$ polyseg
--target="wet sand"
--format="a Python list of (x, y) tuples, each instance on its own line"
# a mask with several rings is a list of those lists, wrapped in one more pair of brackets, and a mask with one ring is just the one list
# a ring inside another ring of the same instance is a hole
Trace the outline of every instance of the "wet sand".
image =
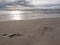
[[(24, 20), (22, 21), (23, 20), (17, 21), (12, 21), (0, 22), (0, 45), (60, 45), (60, 18), (44, 18), (46, 19), (42, 19), (28, 20)], [(11, 38), (9, 38), (10, 35), (14, 35), (12, 34), (21, 34), (21, 36), (14, 36)], [(47, 27), (48, 27), (48, 29), (44, 29)], [(5, 34), (5, 35), (4, 36), (4, 34)]]

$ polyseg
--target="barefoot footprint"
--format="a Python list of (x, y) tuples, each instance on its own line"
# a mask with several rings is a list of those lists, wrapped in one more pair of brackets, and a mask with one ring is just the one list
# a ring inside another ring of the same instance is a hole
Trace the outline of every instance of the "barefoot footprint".
[(4, 34), (1, 36), (5, 36), (9, 34)]
[(22, 36), (22, 34), (12, 34), (10, 35), (8, 34), (4, 34), (1, 36), (10, 38)]
[(7, 36), (10, 38), (22, 36), (21, 34), (13, 34), (11, 35)]
[(45, 26), (47, 27), (43, 27), (41, 30), (39, 27), (39, 29), (42, 33), (42, 35), (46, 34), (44, 33), (48, 31), (50, 32), (55, 30), (56, 28)]

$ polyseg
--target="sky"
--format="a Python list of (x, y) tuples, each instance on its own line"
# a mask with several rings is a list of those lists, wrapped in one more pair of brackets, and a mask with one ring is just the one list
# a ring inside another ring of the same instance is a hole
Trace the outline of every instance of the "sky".
[(21, 5), (27, 6), (32, 5), (36, 7), (37, 7), (40, 6), (38, 7), (42, 6), (45, 7), (43, 6), (50, 7), (60, 7), (60, 0), (0, 0), (0, 8), (8, 6), (8, 4), (11, 5), (18, 5), (23, 6)]
[(32, 4), (38, 5), (39, 3), (40, 5), (47, 4), (58, 4), (59, 3), (60, 5), (60, 0), (29, 0), (33, 3)]
[[(27, 0), (25, 1), (30, 1), (30, 3), (35, 4), (58, 4), (59, 3), (60, 5), (60, 0)], [(0, 1), (11, 2), (17, 1), (19, 0), (0, 0)]]

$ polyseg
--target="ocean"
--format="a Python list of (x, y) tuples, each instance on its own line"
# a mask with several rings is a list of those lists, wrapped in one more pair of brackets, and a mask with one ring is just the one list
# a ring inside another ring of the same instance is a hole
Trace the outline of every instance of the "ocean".
[(60, 17), (60, 13), (55, 11), (56, 12), (52, 11), (52, 13), (50, 9), (50, 11), (38, 11), (34, 10), (36, 11), (0, 11), (0, 22), (8, 21), (19, 20), (30, 20), (42, 18), (55, 18)]

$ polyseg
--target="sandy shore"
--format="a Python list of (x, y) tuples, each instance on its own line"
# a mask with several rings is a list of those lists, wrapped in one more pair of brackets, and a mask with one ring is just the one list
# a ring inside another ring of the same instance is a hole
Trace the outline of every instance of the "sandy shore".
[[(4, 22), (0, 22), (0, 45), (60, 45), (60, 18), (48, 18), (50, 19), (46, 18), (48, 19), (39, 19), (31, 20), (21, 21), (23, 20), (17, 21), (10, 21)], [(7, 36), (14, 34), (18, 33), (16, 34), (22, 34), (22, 36), (18, 36), (17, 38), (17, 36), (10, 38)], [(49, 29), (42, 30), (45, 28), (43, 27), (48, 27)], [(1, 36), (4, 34), (8, 34), (5, 36)]]

